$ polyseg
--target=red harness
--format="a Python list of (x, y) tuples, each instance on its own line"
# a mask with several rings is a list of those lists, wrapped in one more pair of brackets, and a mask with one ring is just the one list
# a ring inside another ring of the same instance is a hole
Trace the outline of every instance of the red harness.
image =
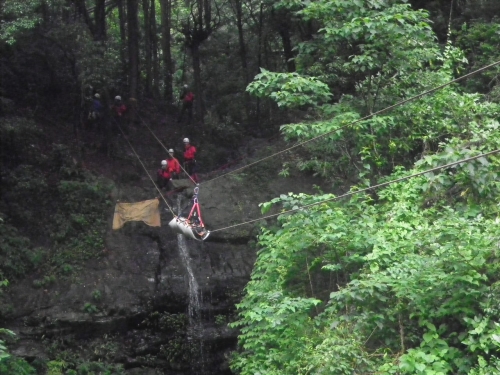
[(198, 220), (199, 218), (200, 226), (204, 227), (204, 224), (202, 219), (199, 205), (198, 201), (198, 197), (199, 187), (194, 187), (193, 205), (187, 219), (189, 221), (193, 215), (193, 213), (196, 213)]

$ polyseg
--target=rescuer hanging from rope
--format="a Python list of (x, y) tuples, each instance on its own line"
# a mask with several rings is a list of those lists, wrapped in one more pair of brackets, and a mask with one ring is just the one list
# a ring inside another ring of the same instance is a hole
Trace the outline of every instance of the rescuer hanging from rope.
[(206, 229), (201, 216), (200, 207), (198, 201), (198, 197), (199, 187), (197, 186), (194, 190), (191, 209), (186, 218), (182, 213), (178, 216), (175, 216), (169, 223), (170, 228), (175, 232), (196, 240), (202, 241), (208, 238), (210, 232)]

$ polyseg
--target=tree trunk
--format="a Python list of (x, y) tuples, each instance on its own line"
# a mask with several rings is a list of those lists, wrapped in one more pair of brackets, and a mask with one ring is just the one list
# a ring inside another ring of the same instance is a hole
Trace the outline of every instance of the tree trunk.
[(85, 1), (86, 0), (75, 0), (75, 5), (77, 9), (79, 14), (83, 17), (84, 21), (87, 25), (92, 35), (95, 36), (95, 28), (89, 15), (86, 8)]
[(139, 36), (138, 13), (138, 0), (127, 0), (127, 10), (128, 32), (128, 44), (129, 92), (130, 121), (133, 123), (135, 119), (135, 113), (138, 93), (139, 77)]
[(172, 67), (171, 46), (171, 0), (160, 0), (161, 11), (162, 27), (162, 49), (164, 65), (165, 77), (165, 99), (167, 103), (173, 103), (173, 71)]
[(145, 66), (145, 94), (147, 97), (151, 97), (151, 91), (152, 69), (152, 60), (151, 27), (151, 13), (149, 8), (150, 4), (150, 0), (142, 0), (144, 19), (144, 32)]
[(95, 29), (94, 40), (99, 41), (103, 41), (107, 39), (106, 28), (105, 5), (105, 0), (96, 0), (95, 3), (94, 15), (95, 23)]
[(290, 31), (292, 23), (290, 12), (286, 10), (282, 9), (272, 9), (271, 13), (273, 25), (281, 37), (283, 52), (285, 60), (286, 66), (288, 72), (295, 72), (296, 68), (295, 66), (293, 49), (291, 40), (291, 36)]
[(126, 15), (124, 9), (123, 0), (117, 0), (117, 3), (119, 15), (120, 42), (120, 55), (122, 66), (122, 70), (125, 76), (126, 72), (127, 61), (126, 56), (127, 56), (126, 49), (126, 43), (127, 39), (126, 34)]
[(247, 62), (247, 57), (246, 48), (244, 40), (243, 24), (242, 17), (242, 0), (233, 0), (234, 4), (234, 9), (236, 17), (238, 33), (239, 46), (240, 52), (240, 58), (245, 77), (245, 85), (248, 84), (249, 80)]
[(156, 15), (155, 0), (151, 0), (151, 14), (150, 12), (151, 18), (151, 32), (152, 56), (152, 68), (153, 72), (152, 73), (153, 77), (152, 92), (153, 96), (155, 99), (159, 98), (159, 71), (158, 48), (158, 39), (157, 32)]
[[(40, 0), (40, 8), (42, 16), (43, 25), (45, 26), (48, 24), (50, 17), (49, 8), (46, 2), (47, 1), (42, 0), (41, 2)], [(0, 14), (2, 14), (2, 8), (0, 5)], [(66, 20), (65, 16), (66, 15), (62, 14), (63, 19)]]
[(203, 99), (202, 94), (201, 69), (199, 50), (199, 45), (195, 43), (195, 44), (191, 46), (193, 69), (195, 89), (195, 94), (196, 116), (197, 120), (203, 124), (203, 115), (205, 112), (205, 108)]
[(197, 112), (196, 115), (200, 123), (203, 124), (203, 118), (205, 111), (205, 106), (203, 98), (203, 87), (201, 79), (201, 68), (199, 48), (202, 43), (209, 38), (213, 31), (219, 27), (220, 23), (219, 7), (215, 7), (216, 13), (212, 14), (212, 5), (210, 0), (196, 0), (196, 4), (191, 7), (191, 16), (183, 26), (182, 32), (185, 37), (185, 44), (190, 48), (192, 56), (192, 60), (195, 85), (195, 99)]
[(289, 30), (287, 26), (284, 26), (279, 32), (282, 39), (283, 49), (285, 59), (288, 73), (289, 72), (295, 72), (296, 69), (295, 64), (293, 51), (290, 34)]
[[(236, 17), (236, 23), (237, 23), (240, 58), (243, 72), (244, 83), (245, 89), (250, 80), (249, 75), (247, 63), (247, 55), (245, 43), (244, 39), (243, 22), (242, 0), (233, 0), (234, 4), (234, 9)], [(250, 109), (251, 105), (249, 93), (245, 90), (244, 93), (245, 107), (244, 109), (247, 122), (250, 117)]]
[[(260, 5), (259, 14), (258, 40), (258, 67), (260, 73), (260, 69), (262, 66), (262, 39), (263, 17), (263, 4), (261, 1)], [(259, 125), (260, 126), (261, 109), (260, 102), (260, 98), (257, 98), (256, 118)]]

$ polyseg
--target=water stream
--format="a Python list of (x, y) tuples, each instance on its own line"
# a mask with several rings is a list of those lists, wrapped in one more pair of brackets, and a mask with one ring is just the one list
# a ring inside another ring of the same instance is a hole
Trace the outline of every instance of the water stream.
[[(189, 297), (188, 312), (189, 325), (188, 330), (188, 341), (190, 348), (193, 352), (194, 357), (191, 363), (191, 370), (193, 375), (206, 375), (206, 364), (203, 343), (203, 325), (201, 317), (202, 299), (202, 295), (198, 283), (194, 274), (188, 249), (188, 245), (185, 237), (181, 234), (177, 234), (178, 250), (187, 272), (188, 278)], [(181, 212), (181, 196), (177, 196), (177, 206), (178, 212)]]

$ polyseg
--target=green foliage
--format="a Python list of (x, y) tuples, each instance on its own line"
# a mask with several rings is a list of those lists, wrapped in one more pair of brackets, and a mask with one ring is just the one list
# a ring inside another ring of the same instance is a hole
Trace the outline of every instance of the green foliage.
[[(0, 362), (10, 357), (9, 352), (8, 354), (7, 349), (3, 340), (0, 340)], [(12, 337), (16, 336), (15, 335), (11, 330), (0, 328), (0, 335), (6, 335)]]
[(82, 310), (87, 313), (89, 314), (93, 314), (98, 312), (99, 310), (97, 306), (91, 303), (87, 302), (86, 302), (83, 307)]
[(41, 279), (37, 279), (33, 280), (33, 287), (37, 288), (41, 288), (43, 287), (45, 288), (49, 286), (55, 282), (56, 281), (56, 277), (53, 275), (46, 275)]
[[(1, 147), (6, 168), (2, 170), (2, 181), (5, 203), (1, 206), (0, 239), (0, 274), (11, 279), (25, 275), (34, 266), (48, 274), (33, 282), (35, 287), (44, 287), (55, 281), (56, 268), (60, 267), (60, 273), (67, 276), (72, 270), (72, 263), (100, 256), (104, 247), (103, 238), (106, 227), (107, 208), (110, 204), (109, 195), (112, 186), (107, 181), (92, 176), (79, 165), (72, 156), (69, 147), (62, 145), (53, 145), (50, 153), (41, 154), (37, 146), (41, 133), (31, 120), (13, 117), (0, 120)], [(34, 249), (26, 234), (52, 239), (52, 251), (38, 247)], [(39, 220), (50, 216), (52, 220)]]
[[(36, 370), (32, 367), (23, 359), (12, 356), (8, 352), (6, 344), (4, 340), (0, 339), (0, 375), (31, 375), (36, 374)], [(0, 328), (0, 337), (15, 338), (15, 333), (9, 329)], [(1, 292), (1, 288), (8, 285), (8, 282), (5, 280), (0, 280), (0, 294)]]
[(321, 102), (328, 101), (330, 94), (328, 86), (314, 77), (306, 77), (302, 76), (297, 73), (274, 73), (261, 68), (261, 73), (256, 76), (254, 81), (248, 86), (247, 91), (258, 97), (269, 97), (275, 101), (281, 107), (286, 107), (290, 108), (308, 105), (317, 105)]
[[(500, 43), (500, 26), (497, 22), (487, 23), (478, 20), (469, 25), (464, 23), (461, 29), (454, 31), (452, 35), (455, 39), (457, 46), (463, 50), (470, 64), (468, 68), (470, 71), (475, 70), (499, 60), (500, 55), (499, 51)], [(473, 92), (489, 93), (491, 98), (497, 103), (500, 97), (499, 92), (499, 88), (495, 79), (498, 74), (499, 70), (498, 66), (471, 77), (464, 84), (467, 90)]]
[(185, 338), (178, 336), (174, 336), (168, 343), (161, 345), (160, 350), (160, 356), (166, 359), (170, 364), (177, 363), (188, 363), (192, 358), (191, 348), (188, 342)]
[[(297, 213), (279, 216), (277, 229), (263, 229), (259, 239), (260, 250), (245, 297), (238, 306), (239, 320), (231, 325), (240, 328), (239, 344), (241, 349), (232, 359), (232, 367), (238, 374), (341, 374), (364, 373), (415, 374), (487, 374), (498, 366), (497, 354), (500, 350), (500, 337), (498, 277), (498, 241), (500, 237), (497, 202), (500, 196), (498, 177), (498, 157), (490, 157), (390, 185), (377, 191), (377, 200), (369, 196), (355, 195), (348, 201), (323, 203), (301, 210), (302, 206), (331, 199), (332, 195), (287, 194), (261, 205), (263, 213), (279, 203), (286, 209), (298, 209)], [(480, 124), (466, 119), (456, 116), (454, 126), (464, 123), (464, 130), (438, 145), (437, 152), (427, 154), (408, 171), (398, 166), (393, 174), (378, 181), (388, 181), (499, 148), (498, 122), (488, 119)], [(482, 108), (485, 117), (492, 107), (473, 100), (470, 105)]]
[[(66, 38), (70, 37), (69, 40), (76, 40), (78, 48), (75, 48), (75, 54), (77, 57), (79, 72), (78, 78), (83, 88), (89, 85), (93, 87), (102, 93), (110, 87), (120, 87), (123, 83), (122, 70), (120, 58), (120, 47), (119, 36), (99, 43), (94, 42), (87, 28), (82, 25), (70, 25), (60, 31), (64, 34), (60, 36)], [(112, 99), (103, 97), (103, 99)]]
[(215, 318), (215, 324), (220, 326), (227, 325), (228, 321), (228, 320), (227, 316), (223, 315), (216, 315)]
[(37, 161), (40, 159), (40, 150), (35, 146), (40, 141), (42, 133), (40, 127), (36, 125), (34, 121), (30, 119), (19, 117), (2, 117), (0, 120), (0, 155), (5, 167), (22, 163)]
[(43, 341), (48, 355), (50, 359), (43, 364), (46, 371), (52, 371), (66, 375), (120, 375), (124, 374), (123, 365), (113, 363), (121, 347), (119, 338), (114, 337), (108, 334), (105, 334), (90, 341), (84, 341), (83, 346), (81, 341), (76, 342), (74, 337), (68, 335), (63, 339), (59, 338), (45, 339)]
[(0, 34), (0, 40), (4, 40), (9, 44), (14, 44), (16, 35), (22, 31), (33, 29), (41, 19), (40, 15), (36, 12), (40, 6), (40, 2), (36, 0), (6, 0), (2, 5), (0, 16), (1, 21)]
[(363, 115), (382, 108), (388, 104), (387, 99), (394, 98), (399, 95), (412, 96), (440, 83), (444, 83), (452, 78), (450, 67), (447, 62), (457, 58), (449, 48), (443, 56), (443, 67), (439, 72), (429, 71), (425, 72), (417, 71), (408, 74), (398, 81), (393, 80), (389, 86), (377, 85), (376, 90), (379, 99), (384, 99), (381, 103), (371, 93), (373, 82), (370, 78), (358, 84), (358, 96), (344, 96), (339, 104), (322, 106), (317, 114), (324, 119), (283, 126), (282, 131), (289, 140), (308, 140), (322, 134), (329, 134), (306, 146), (313, 156), (300, 163), (303, 169), (309, 169), (322, 176), (334, 178), (357, 175), (362, 178), (369, 173), (383, 174), (389, 172), (397, 165), (409, 165), (416, 154), (425, 155), (437, 151), (444, 135), (465, 139), (479, 136), (482, 128), (497, 127), (496, 115), (498, 108), (496, 104), (484, 102), (482, 96), (475, 94), (462, 94), (449, 87), (441, 90), (435, 94), (393, 109), (390, 114), (382, 114), (361, 122), (342, 130), (337, 130), (357, 120)]
[(73, 374), (78, 375), (92, 375), (96, 374), (109, 375), (120, 375), (124, 374), (124, 370), (121, 364), (110, 364), (98, 362), (94, 362), (90, 361), (91, 362), (85, 362), (81, 364), (77, 367), (76, 371), (73, 371)]
[(61, 360), (61, 361), (52, 360), (47, 363), (47, 375), (64, 375), (64, 370), (67, 366), (66, 362)]
[(38, 372), (24, 359), (11, 357), (5, 360), (0, 361), (0, 375), (34, 375)]
[(188, 323), (188, 320), (186, 314), (174, 314), (167, 312), (163, 312), (153, 311), (141, 324), (152, 329), (167, 333), (171, 333), (180, 332), (185, 330)]
[[(305, 141), (324, 134), (328, 134), (305, 146), (312, 155), (298, 163), (303, 170), (311, 170), (323, 177), (334, 179), (383, 175), (390, 172), (397, 165), (411, 166), (417, 153), (425, 154), (435, 152), (443, 134), (466, 138), (472, 134), (466, 130), (474, 120), (482, 125), (493, 119), (498, 109), (483, 103), (481, 96), (462, 94), (451, 88), (444, 89), (435, 94), (394, 109), (390, 113), (376, 116), (341, 131), (336, 130), (360, 118), (373, 113), (452, 79), (454, 73), (461, 71), (466, 60), (462, 52), (449, 42), (441, 52), (430, 27), (427, 11), (415, 11), (408, 5), (390, 1), (351, 2), (347, 1), (319, 1), (291, 7), (301, 19), (318, 23), (321, 28), (318, 36), (299, 45), (296, 61), (299, 72), (291, 74), (263, 71), (248, 87), (248, 91), (261, 97), (270, 97), (285, 106), (306, 105), (311, 106), (303, 122), (282, 126), (282, 132), (289, 141)], [(330, 92), (335, 93), (339, 101), (334, 104), (328, 103)]]
[(33, 254), (31, 250), (31, 243), (29, 239), (19, 234), (16, 228), (4, 221), (4, 216), (0, 214), (0, 279), (4, 277), (13, 278), (23, 275), (30, 270), (33, 264), (32, 261)]
[(99, 302), (102, 298), (102, 294), (100, 290), (94, 290), (92, 293), (92, 299), (97, 302)]

